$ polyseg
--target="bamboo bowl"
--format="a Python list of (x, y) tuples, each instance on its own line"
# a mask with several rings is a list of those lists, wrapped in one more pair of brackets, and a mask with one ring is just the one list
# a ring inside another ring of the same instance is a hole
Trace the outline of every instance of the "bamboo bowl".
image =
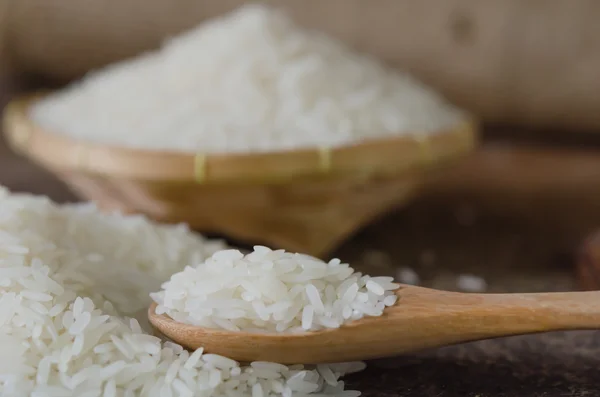
[(142, 213), (161, 222), (186, 222), (196, 230), (221, 234), (250, 243), (260, 243), (319, 256), (325, 255), (350, 235), (375, 218), (413, 197), (429, 171), (458, 159), (473, 149), (476, 141), (476, 122), (469, 120), (448, 130), (429, 135), (417, 134), (368, 141), (359, 144), (327, 149), (311, 149), (253, 154), (193, 154), (132, 149), (79, 141), (43, 129), (28, 118), (28, 108), (39, 95), (15, 100), (7, 106), (4, 116), (4, 129), (7, 140), (13, 149), (54, 173), (83, 198), (94, 201), (104, 210), (117, 210), (127, 213)]

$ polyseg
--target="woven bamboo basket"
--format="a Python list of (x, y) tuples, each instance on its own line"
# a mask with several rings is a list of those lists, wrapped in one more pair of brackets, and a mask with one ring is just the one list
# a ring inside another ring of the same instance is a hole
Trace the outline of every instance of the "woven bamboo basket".
[(129, 213), (143, 213), (156, 220), (166, 222), (185, 222), (197, 230), (222, 234), (248, 243), (261, 243), (276, 247), (323, 256), (354, 232), (380, 215), (405, 202), (415, 194), (428, 171), (457, 159), (472, 150), (476, 141), (476, 122), (469, 120), (446, 131), (426, 135), (420, 134), (406, 135), (335, 148), (321, 148), (254, 154), (195, 154), (141, 150), (82, 142), (43, 129), (28, 118), (28, 108), (37, 97), (29, 97), (15, 100), (7, 106), (4, 116), (4, 132), (12, 148), (56, 174), (83, 198), (96, 201), (101, 208)]

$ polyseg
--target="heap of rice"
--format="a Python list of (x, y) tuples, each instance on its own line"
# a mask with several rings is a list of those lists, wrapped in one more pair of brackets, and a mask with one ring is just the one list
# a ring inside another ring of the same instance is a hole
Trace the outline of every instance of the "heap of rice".
[(466, 292), (482, 292), (486, 291), (487, 287), (486, 280), (478, 276), (470, 274), (462, 274), (457, 277), (456, 284), (459, 289)]
[(112, 397), (273, 396), (302, 396), (316, 393), (355, 397), (361, 393), (344, 390), (344, 383), (338, 380), (342, 374), (363, 368), (360, 363), (304, 368), (300, 365), (289, 367), (272, 363), (253, 363), (249, 366), (241, 366), (231, 359), (198, 351), (190, 353), (176, 345), (153, 336), (135, 319), (126, 317), (142, 313), (151, 301), (148, 295), (173, 273), (204, 260), (225, 246), (221, 243), (208, 241), (190, 232), (183, 226), (159, 226), (139, 216), (103, 215), (91, 205), (57, 206), (46, 198), (12, 194), (1, 188), (0, 193), (0, 358), (0, 395), (10, 397)]
[(245, 256), (238, 250), (226, 250), (218, 252), (204, 262), (196, 266), (188, 266), (182, 271), (173, 275), (160, 292), (150, 295), (157, 303), (156, 313), (161, 314), (165, 313), (177, 321), (209, 328), (220, 328), (232, 331), (267, 332), (297, 332), (314, 331), (326, 328), (337, 328), (347, 322), (359, 319), (365, 316), (381, 316), (385, 307), (395, 304), (397, 297), (392, 291), (400, 286), (390, 277), (372, 277), (356, 272), (348, 265), (335, 258), (327, 263), (308, 255), (287, 253), (283, 250), (273, 251), (266, 247), (256, 246), (253, 251)]
[(358, 54), (333, 38), (298, 27), (282, 13), (264, 6), (248, 5), (222, 17), (203, 23), (196, 28), (168, 41), (162, 49), (95, 71), (81, 81), (39, 102), (32, 110), (31, 117), (44, 128), (82, 140), (138, 148), (208, 153), (270, 151), (310, 147), (333, 147), (372, 138), (411, 133), (432, 133), (454, 126), (464, 115), (430, 89), (406, 74), (393, 70), (366, 55)]

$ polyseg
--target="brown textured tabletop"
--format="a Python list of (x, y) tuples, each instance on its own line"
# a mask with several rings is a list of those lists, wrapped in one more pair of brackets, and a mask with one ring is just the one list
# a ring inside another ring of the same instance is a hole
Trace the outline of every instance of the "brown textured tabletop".
[[(571, 249), (587, 226), (568, 224), (559, 216), (567, 211), (580, 210), (564, 203), (553, 203), (552, 211), (544, 206), (543, 223), (538, 216), (525, 216), (539, 206), (524, 207), (520, 213), (490, 209), (482, 198), (471, 198), (448, 192), (442, 195), (438, 192), (422, 198), (419, 202), (388, 216), (364, 230), (343, 246), (337, 254), (360, 269), (376, 274), (395, 274), (399, 266), (412, 267), (420, 276), (424, 285), (455, 290), (457, 274), (470, 273), (485, 277), (491, 291), (547, 291), (576, 289), (572, 266)], [(600, 396), (600, 332), (571, 332), (507, 338), (455, 346), (391, 359), (370, 362), (366, 371), (347, 378), (349, 386), (363, 391), (363, 396), (384, 397), (390, 396), (439, 397), (519, 397)], [(68, 201), (76, 199), (63, 185), (50, 175), (13, 154), (0, 142), (0, 183), (15, 190), (46, 194), (58, 201)]]

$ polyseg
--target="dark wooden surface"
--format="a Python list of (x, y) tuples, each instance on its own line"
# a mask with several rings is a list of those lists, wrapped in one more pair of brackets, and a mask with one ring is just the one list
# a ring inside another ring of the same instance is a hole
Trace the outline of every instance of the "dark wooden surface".
[[(483, 276), (489, 282), (491, 291), (549, 291), (578, 289), (574, 277), (572, 251), (581, 231), (577, 225), (567, 224), (557, 215), (566, 211), (584, 210), (560, 202), (554, 203), (553, 211), (544, 206), (544, 213), (531, 217), (527, 213), (538, 210), (534, 203), (517, 213), (495, 209), (491, 211), (482, 198), (463, 197), (457, 192), (424, 196), (419, 202), (388, 216), (360, 233), (342, 247), (337, 254), (360, 269), (376, 274), (395, 274), (397, 266), (407, 266), (415, 269), (421, 276), (425, 285), (455, 290), (456, 274), (467, 272)], [(367, 371), (347, 378), (349, 386), (363, 391), (363, 396), (384, 397), (390, 396), (430, 397), (519, 397), (600, 396), (600, 332), (570, 332), (507, 338), (461, 345), (390, 359), (370, 362)], [(60, 202), (77, 199), (51, 175), (13, 154), (0, 142), (0, 183), (15, 190), (46, 194)], [(0, 90), (5, 100), (8, 92)]]

